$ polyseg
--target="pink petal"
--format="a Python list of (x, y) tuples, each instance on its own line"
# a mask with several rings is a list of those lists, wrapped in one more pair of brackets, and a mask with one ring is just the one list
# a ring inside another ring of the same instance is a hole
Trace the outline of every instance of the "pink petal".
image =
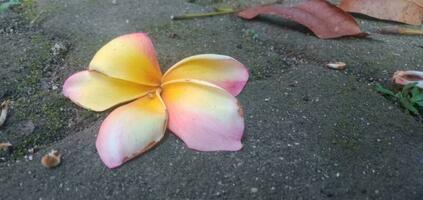
[(421, 71), (398, 71), (394, 73), (393, 80), (396, 84), (405, 85), (412, 83), (417, 83), (417, 87), (423, 88), (423, 72)]
[(129, 104), (120, 107), (113, 111), (105, 120), (102, 124), (96, 142), (96, 147), (101, 159), (107, 167), (114, 168), (119, 166), (131, 159), (141, 154), (159, 142), (165, 133), (167, 122), (167, 116), (164, 104), (158, 94), (150, 94)]
[(221, 87), (226, 90), (230, 93), (235, 96), (241, 92), (245, 85), (248, 80), (249, 75), (247, 70), (243, 64), (231, 57), (222, 55), (210, 54), (204, 54), (188, 57), (177, 63), (168, 70), (163, 77), (163, 82), (186, 79), (195, 79), (203, 81), (206, 81)]
[(242, 148), (241, 139), (243, 135), (244, 126), (244, 122), (242, 110), (235, 97), (226, 91), (212, 84), (203, 81), (193, 80), (187, 81), (177, 81), (169, 82), (163, 86), (163, 91), (162, 96), (168, 109), (169, 119), (169, 127), (178, 137), (182, 139), (189, 148), (202, 151), (217, 151), (222, 150), (231, 151), (235, 151)]

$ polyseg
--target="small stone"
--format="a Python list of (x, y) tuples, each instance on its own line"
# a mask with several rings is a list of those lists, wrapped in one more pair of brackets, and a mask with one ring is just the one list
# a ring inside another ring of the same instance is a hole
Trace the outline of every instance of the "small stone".
[(28, 153), (30, 154), (34, 154), (35, 153), (37, 148), (35, 147), (28, 149)]
[(335, 62), (333, 63), (328, 63), (326, 66), (331, 69), (338, 70), (342, 70), (346, 69), (346, 63), (342, 62)]
[(172, 32), (173, 33), (169, 33), (169, 38), (177, 38), (178, 36), (176, 33)]
[(258, 188), (253, 187), (252, 189), (251, 187), (251, 192), (254, 193), (258, 192)]
[(58, 43), (55, 43), (53, 47), (51, 49), (53, 55), (56, 56), (57, 56), (66, 52), (67, 50), (66, 46), (62, 43), (60, 42), (56, 42)]

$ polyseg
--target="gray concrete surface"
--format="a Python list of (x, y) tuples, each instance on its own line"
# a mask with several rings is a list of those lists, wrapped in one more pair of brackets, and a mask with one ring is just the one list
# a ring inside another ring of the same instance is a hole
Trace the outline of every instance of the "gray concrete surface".
[[(390, 87), (390, 74), (399, 69), (423, 69), (423, 38), (373, 34), (368, 39), (348, 38), (321, 41), (302, 26), (282, 19), (265, 17), (252, 21), (244, 21), (232, 15), (184, 21), (171, 21), (169, 15), (212, 10), (215, 5), (240, 6), (261, 3), (266, 1), (170, 0), (117, 0), (115, 4), (110, 0), (40, 0), (25, 2), (23, 6), (0, 14), (0, 99), (13, 99), (15, 103), (5, 126), (0, 128), (0, 141), (11, 141), (15, 147), (13, 151), (0, 153), (0, 199), (421, 199), (423, 192), (423, 126), (419, 120), (406, 113), (397, 105), (374, 91), (374, 82), (380, 82)], [(115, 170), (109, 170), (101, 162), (95, 150), (95, 138), (101, 122), (109, 112), (92, 113), (74, 105), (60, 94), (61, 86), (66, 77), (85, 68), (96, 50), (113, 37), (135, 31), (146, 31), (153, 39), (163, 70), (186, 56), (202, 53), (216, 53), (229, 55), (238, 59), (250, 69), (251, 79), (239, 99), (244, 106), (246, 127), (243, 150), (236, 152), (197, 152), (187, 149), (182, 142), (169, 132), (164, 140), (151, 151)], [(51, 149), (58, 149), (63, 155), (63, 162), (57, 169), (49, 170), (42, 167), (38, 160)], [(359, 17), (360, 24), (365, 31), (392, 24)], [(333, 71), (323, 67), (329, 61), (342, 61), (348, 63), (347, 71)], [(31, 159), (27, 150), (36, 146), (38, 150)]]

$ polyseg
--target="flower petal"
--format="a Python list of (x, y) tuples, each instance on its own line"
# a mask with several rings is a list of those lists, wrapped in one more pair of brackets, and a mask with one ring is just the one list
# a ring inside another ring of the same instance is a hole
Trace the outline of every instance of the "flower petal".
[(112, 78), (95, 71), (83, 71), (74, 74), (65, 81), (63, 88), (63, 94), (77, 104), (87, 109), (98, 111), (103, 111), (115, 105), (135, 99), (144, 95), (149, 91), (154, 91), (154, 87), (141, 85), (134, 83)]
[(244, 128), (243, 112), (235, 97), (224, 90), (212, 84), (202, 81), (191, 80), (187, 81), (172, 81), (163, 85), (163, 91), (162, 96), (167, 107), (169, 116), (169, 129), (185, 142), (188, 147), (196, 150), (205, 151), (217, 151), (221, 150), (234, 151), (238, 150), (242, 148), (241, 140)]
[(219, 86), (223, 88), (233, 95), (235, 96), (239, 94), (244, 87), (248, 79), (249, 75), (247, 70), (244, 65), (233, 58), (228, 56), (212, 54), (203, 54), (186, 58), (181, 61), (177, 63), (168, 70), (163, 77), (163, 82), (181, 79), (196, 79), (209, 82)]
[(134, 33), (121, 36), (114, 39), (101, 48), (96, 54), (89, 65), (89, 69), (98, 71), (112, 77), (146, 85), (160, 85), (161, 74), (154, 47), (149, 37), (144, 33)]
[(423, 71), (414, 71), (410, 70), (412, 71), (399, 71), (395, 72), (393, 76), (393, 80), (396, 84), (405, 85), (412, 83), (417, 83), (416, 87), (423, 88)]
[(158, 94), (149, 94), (149, 95), (126, 105), (120, 107), (113, 111), (105, 120), (102, 124), (96, 142), (96, 147), (101, 159), (107, 167), (114, 168), (119, 166), (131, 159), (143, 153), (159, 142), (164, 135), (167, 123), (167, 116), (164, 104)]

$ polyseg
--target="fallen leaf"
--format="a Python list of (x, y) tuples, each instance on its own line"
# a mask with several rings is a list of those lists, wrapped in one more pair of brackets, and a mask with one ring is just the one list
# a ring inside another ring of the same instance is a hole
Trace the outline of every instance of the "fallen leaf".
[(9, 142), (3, 142), (5, 143), (0, 143), (0, 150), (4, 151), (8, 151), (11, 146), (12, 148), (12, 144)]
[(395, 72), (392, 79), (396, 84), (403, 85), (409, 85), (407, 84), (415, 83), (417, 87), (422, 88), (423, 90), (423, 72), (421, 71), (398, 71), (396, 72)]
[(275, 15), (295, 21), (307, 27), (318, 37), (323, 39), (336, 38), (347, 36), (360, 36), (365, 35), (360, 29), (357, 23), (351, 15), (324, 0), (311, 0), (299, 4), (294, 7), (285, 7), (281, 5), (272, 5), (248, 8), (238, 13), (238, 16), (244, 19), (250, 20), (262, 14), (271, 15)]
[(50, 152), (42, 157), (41, 162), (42, 165), (47, 168), (53, 168), (58, 166), (61, 162), (61, 154), (56, 150), (51, 150)]
[(4, 101), (4, 102), (0, 104), (1, 113), (0, 114), (0, 128), (3, 125), (6, 120), (7, 115), (10, 104), (10, 100), (8, 100)]
[(395, 21), (415, 25), (421, 25), (423, 17), (423, 0), (342, 0), (339, 6), (342, 9), (349, 12), (359, 13), (363, 14), (380, 19)]
[(335, 62), (333, 63), (328, 63), (326, 66), (331, 69), (339, 70), (343, 70), (346, 69), (346, 63), (342, 62)]

